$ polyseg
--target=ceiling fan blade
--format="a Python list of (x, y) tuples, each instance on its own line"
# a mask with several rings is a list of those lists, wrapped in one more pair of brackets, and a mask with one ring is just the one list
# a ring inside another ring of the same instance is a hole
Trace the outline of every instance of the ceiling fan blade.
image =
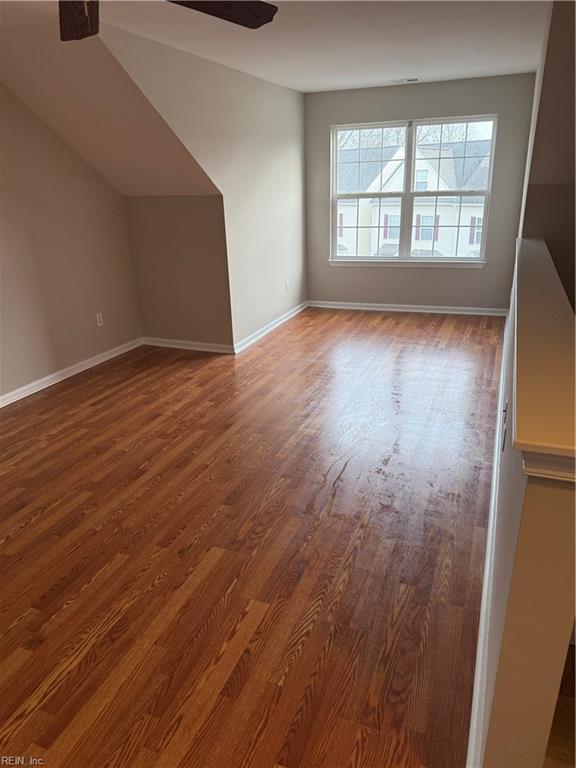
[(168, 0), (169, 2), (216, 17), (247, 28), (256, 29), (272, 21), (278, 9), (275, 5), (264, 2), (245, 2), (238, 0), (231, 2), (219, 2), (210, 0), (206, 2), (190, 2), (186, 0)]
[(98, 0), (59, 0), (60, 39), (63, 41), (78, 40), (98, 34), (99, 28), (99, 4)]

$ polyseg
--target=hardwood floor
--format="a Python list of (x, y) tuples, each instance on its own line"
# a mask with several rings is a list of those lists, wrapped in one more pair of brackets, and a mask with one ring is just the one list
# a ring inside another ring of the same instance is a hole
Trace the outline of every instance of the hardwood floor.
[(249, 768), (460, 768), (465, 762), (489, 497), (503, 319), (499, 318), (307, 310), (237, 357), (143, 347), (0, 411), (2, 490), (1, 520), (0, 754), (41, 757), (50, 768)]

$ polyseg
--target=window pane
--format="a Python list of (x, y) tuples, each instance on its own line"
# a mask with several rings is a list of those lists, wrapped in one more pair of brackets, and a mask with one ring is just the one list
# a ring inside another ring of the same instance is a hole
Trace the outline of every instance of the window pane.
[(469, 141), (466, 145), (466, 157), (486, 157), (490, 155), (491, 151), (491, 141)]
[(438, 181), (439, 159), (416, 159), (414, 177), (414, 191), (434, 191), (438, 189)]
[(358, 202), (358, 227), (365, 227), (378, 226), (379, 216), (379, 202), (378, 198), (360, 198)]
[[(437, 180), (429, 183), (428, 190), (445, 190), (488, 189), (490, 158), (492, 150), (493, 121), (470, 121), (416, 126), (415, 171), (431, 167), (431, 178), (435, 179), (435, 171), (439, 172)], [(421, 191), (425, 189), (423, 182), (418, 180), (415, 173), (414, 191)]]
[(418, 238), (418, 234), (413, 227), (412, 235), (411, 256), (416, 257), (433, 257), (433, 241), (423, 241)]
[(376, 198), (339, 199), (336, 206), (335, 247), (334, 258), (344, 260), (363, 259), (398, 256), (398, 251), (400, 236), (401, 206), (401, 198)]
[(470, 242), (470, 227), (459, 227), (457, 256), (460, 258), (478, 258), (480, 255), (480, 251), (481, 247), (480, 243)]
[(358, 191), (359, 181), (359, 163), (341, 163), (338, 168), (337, 173), (337, 193), (352, 193)]
[(416, 131), (416, 147), (424, 149), (438, 157), (439, 153), (442, 131), (442, 124), (426, 124), (417, 126)]
[(488, 188), (489, 172), (489, 165), (490, 161), (489, 157), (475, 157), (471, 158), (466, 158), (464, 162), (463, 176), (461, 189), (474, 189), (483, 190)]
[(436, 212), (439, 226), (457, 226), (459, 222), (461, 199), (460, 197), (439, 197)]
[(442, 227), (444, 226), (438, 226), (435, 231), (435, 238), (434, 247), (435, 251), (434, 255), (439, 258), (447, 258), (454, 257), (456, 253), (458, 231), (458, 227), (452, 226)]
[(454, 196), (422, 197), (414, 196), (413, 212), (411, 254), (419, 257), (450, 258), (454, 257), (469, 258), (479, 258), (482, 240), (485, 205), (485, 196)]
[(463, 177), (464, 158), (444, 158), (440, 161), (439, 168), (439, 188), (443, 190), (455, 190), (460, 189)]
[(406, 127), (383, 127), (383, 160), (401, 159), (405, 159), (405, 147)]
[(346, 227), (357, 227), (358, 205), (358, 201), (354, 199), (337, 200), (337, 225), (339, 228)]
[(481, 141), (486, 141), (490, 142), (492, 140), (493, 130), (493, 120), (488, 121), (473, 121), (468, 123), (468, 142)]
[(404, 161), (388, 161), (383, 167), (381, 181), (381, 191), (386, 192), (394, 192), (403, 191), (404, 187)]
[(357, 238), (357, 228), (348, 228), (344, 227), (338, 234), (336, 246), (336, 258), (344, 259), (355, 258), (356, 256)]
[(362, 162), (359, 166), (359, 185), (357, 189), (349, 191), (368, 192), (394, 192), (403, 191), (404, 187), (404, 161), (399, 161), (395, 160), (383, 163), (369, 162)]
[(359, 130), (354, 129), (352, 130), (342, 130), (337, 132), (338, 160), (340, 162), (358, 162), (360, 158), (359, 155), (360, 137)]
[(456, 122), (452, 123), (444, 123), (442, 126), (442, 147), (454, 147), (452, 146), (461, 144), (463, 150), (463, 146), (466, 140), (466, 122)]
[(383, 242), (381, 238), (380, 242), (378, 254), (379, 258), (395, 258), (399, 256), (399, 240), (389, 240)]
[(399, 250), (401, 215), (401, 198), (382, 198), (380, 201), (380, 231), (378, 256), (385, 258), (390, 258), (399, 256)]
[(475, 189), (482, 190), (487, 189), (488, 185), (490, 161), (490, 157), (469, 157), (467, 158), (444, 158), (440, 161), (439, 170), (439, 189), (444, 190), (458, 190)]
[(463, 258), (477, 258), (480, 254), (480, 250), (482, 241), (483, 225), (485, 214), (485, 198), (482, 196), (463, 196), (462, 201), (460, 217), (460, 224), (458, 240), (458, 249), (457, 256)]
[(378, 256), (379, 240), (379, 231), (377, 227), (362, 227), (358, 229), (358, 245), (357, 258), (374, 258)]
[(434, 215), (425, 215), (421, 217), (420, 230), (420, 239), (423, 241), (431, 241), (434, 237)]
[(360, 130), (360, 161), (376, 161), (380, 162), (382, 157), (382, 128), (370, 128)]
[(380, 191), (382, 166), (380, 162), (362, 162), (360, 165), (360, 170), (359, 187), (356, 191), (366, 192), (375, 191)]
[(482, 242), (483, 226), (483, 218), (479, 217), (476, 222), (475, 231), (475, 244), (479, 246)]
[(337, 130), (336, 136), (337, 154), (337, 193), (342, 194), (351, 194), (357, 192), (404, 191), (404, 166), (406, 127), (382, 127)]
[(415, 197), (413, 207), (413, 220), (412, 222), (413, 226), (417, 226), (420, 222), (423, 216), (434, 216), (435, 212), (437, 197)]

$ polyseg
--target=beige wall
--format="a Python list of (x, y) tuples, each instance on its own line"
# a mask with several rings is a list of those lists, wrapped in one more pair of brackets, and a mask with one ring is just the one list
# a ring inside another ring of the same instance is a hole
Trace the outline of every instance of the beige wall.
[[(308, 296), (311, 300), (472, 307), (504, 308), (508, 306), (514, 264), (515, 244), (518, 229), (530, 120), (534, 75), (521, 75), (311, 94), (305, 95), (306, 131), (306, 161)], [(480, 269), (385, 265), (355, 266), (329, 265), (330, 203), (330, 125), (479, 114), (498, 114), (498, 119), (491, 207), (489, 213), (487, 240), (487, 265)]]
[[(2, 160), (0, 172), (1, 261), (0, 270), (0, 392), (7, 392), (131, 340), (141, 335), (136, 293), (130, 261), (129, 244), (122, 197), (28, 109), (6, 87), (0, 86), (2, 120), (0, 142)], [(104, 313), (104, 327), (96, 326), (95, 312)]]
[(238, 342), (305, 299), (305, 278), (303, 225), (303, 96), (298, 93), (103, 24), (100, 36), (106, 44), (223, 194), (232, 306), (234, 341)]
[(162, 197), (131, 197), (126, 199), (126, 204), (133, 262), (141, 308), (143, 331), (146, 336), (228, 345), (232, 344), (231, 312), (222, 198), (218, 196), (166, 196)]
[(574, 307), (575, 223), (574, 217), (575, 195), (574, 133), (575, 129), (575, 87), (574, 4), (567, 2), (554, 2), (553, 7), (539, 99), (534, 144), (527, 192), (522, 237), (544, 237), (562, 282), (571, 302)]

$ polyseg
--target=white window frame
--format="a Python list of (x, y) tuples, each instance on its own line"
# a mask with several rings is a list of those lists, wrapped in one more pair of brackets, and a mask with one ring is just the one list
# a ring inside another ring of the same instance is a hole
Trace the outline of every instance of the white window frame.
[[(467, 267), (478, 268), (486, 265), (486, 243), (491, 199), (498, 116), (494, 114), (451, 116), (388, 122), (358, 123), (331, 126), (331, 137), (330, 188), (331, 192), (329, 265), (334, 266), (363, 266), (370, 265), (401, 266), (416, 266)], [(489, 120), (493, 122), (492, 140), (487, 188), (483, 190), (415, 190), (415, 130), (417, 126), (429, 124), (484, 122)], [(337, 163), (338, 157), (336, 137), (337, 131), (393, 127), (406, 127), (404, 179), (404, 190), (395, 192), (339, 193), (336, 188), (337, 184)], [(477, 196), (485, 198), (481, 243), (479, 257), (460, 257), (414, 256), (410, 255), (411, 248), (413, 209), (414, 198), (423, 196), (436, 197), (470, 197)], [(362, 198), (401, 198), (399, 255), (390, 257), (368, 257), (349, 259), (338, 258), (337, 250), (338, 234), (337, 207), (339, 199), (359, 199)]]

